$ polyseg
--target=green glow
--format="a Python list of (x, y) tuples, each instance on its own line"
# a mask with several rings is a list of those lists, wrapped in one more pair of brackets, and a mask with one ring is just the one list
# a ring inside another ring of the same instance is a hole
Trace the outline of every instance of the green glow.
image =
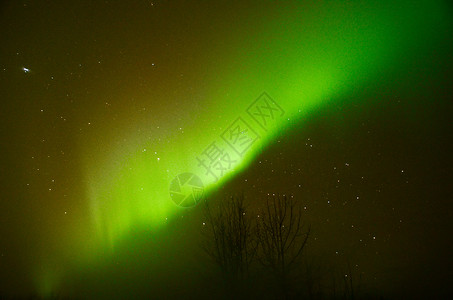
[[(86, 150), (85, 164), (87, 188), (93, 223), (87, 225), (93, 233), (89, 240), (80, 237), (78, 243), (84, 244), (80, 261), (93, 261), (95, 257), (110, 251), (115, 251), (115, 246), (132, 228), (142, 226), (157, 228), (163, 226), (172, 218), (181, 214), (186, 209), (176, 206), (170, 198), (169, 184), (176, 175), (186, 172), (196, 173), (202, 180), (207, 192), (214, 190), (249, 165), (264, 147), (273, 142), (279, 133), (299, 121), (321, 105), (328, 105), (331, 98), (345, 96), (355, 88), (360, 88), (376, 79), (388, 67), (398, 63), (397, 58), (411, 51), (428, 37), (422, 31), (413, 29), (436, 25), (436, 18), (442, 14), (442, 7), (431, 0), (415, 5), (396, 3), (375, 5), (343, 4), (332, 3), (310, 7), (300, 7), (279, 16), (260, 29), (257, 40), (242, 40), (237, 46), (239, 52), (227, 55), (223, 60), (231, 63), (239, 69), (220, 66), (220, 70), (231, 70), (219, 76), (213, 75), (209, 83), (209, 92), (203, 104), (203, 116), (188, 106), (187, 115), (194, 114), (198, 116), (189, 122), (183, 133), (177, 131), (171, 136), (156, 136), (152, 142), (146, 142), (139, 137), (131, 137), (123, 148), (110, 145), (110, 156), (100, 161)], [(210, 176), (204, 174), (196, 159), (213, 141), (220, 141), (219, 135), (238, 117), (247, 117), (246, 109), (265, 90), (285, 111), (284, 118), (278, 120), (267, 132), (254, 125), (254, 129), (261, 135), (261, 139), (249, 149), (234, 168), (217, 182)], [(127, 134), (119, 133), (118, 141)]]
[[(239, 75), (234, 70), (221, 79), (213, 79), (211, 99), (219, 99), (209, 104), (207, 119), (197, 120), (185, 132), (153, 143), (133, 144), (129, 151), (116, 153), (107, 164), (101, 166), (92, 160), (87, 162), (89, 188), (93, 219), (100, 243), (113, 247), (116, 241), (132, 227), (142, 225), (156, 227), (163, 226), (169, 218), (179, 214), (182, 210), (171, 201), (168, 188), (171, 180), (180, 173), (191, 172), (200, 176), (208, 192), (249, 165), (260, 150), (273, 141), (278, 132), (299, 120), (320, 105), (325, 104), (334, 96), (338, 97), (370, 81), (389, 65), (395, 63), (395, 58), (411, 47), (418, 33), (413, 30), (414, 26), (420, 27), (423, 22), (428, 23), (426, 11), (435, 11), (436, 7), (429, 3), (417, 6), (394, 5), (366, 6), (355, 4), (331, 4), (312, 8), (307, 12), (295, 10), (291, 15), (281, 16), (282, 20), (271, 21), (265, 30), (269, 34), (261, 33), (265, 38), (243, 46), (243, 56), (233, 58), (246, 66)], [(257, 130), (263, 138), (251, 147), (231, 172), (216, 182), (199, 167), (196, 159), (211, 142), (218, 140), (221, 132), (239, 116), (246, 116), (245, 109), (265, 90), (287, 112), (270, 131)], [(215, 90), (225, 84), (231, 85), (232, 91), (229, 98), (217, 94)], [(400, 23), (405, 20), (413, 20), (409, 23)]]

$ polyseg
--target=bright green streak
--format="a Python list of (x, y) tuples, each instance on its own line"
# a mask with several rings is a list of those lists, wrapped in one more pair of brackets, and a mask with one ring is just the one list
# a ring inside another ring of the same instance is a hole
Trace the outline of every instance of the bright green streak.
[[(212, 75), (209, 97), (204, 107), (209, 114), (196, 119), (184, 131), (151, 143), (134, 142), (128, 150), (114, 151), (107, 163), (102, 165), (87, 158), (86, 163), (88, 190), (94, 233), (89, 241), (77, 241), (90, 246), (83, 246), (80, 262), (95, 260), (97, 256), (115, 249), (115, 244), (134, 227), (139, 226), (158, 228), (185, 210), (175, 205), (170, 198), (169, 184), (176, 175), (186, 172), (195, 173), (201, 178), (207, 190), (213, 190), (253, 162), (254, 157), (283, 130), (291, 126), (321, 105), (327, 105), (332, 97), (344, 97), (355, 88), (363, 88), (370, 82), (379, 78), (380, 73), (398, 62), (398, 57), (421, 51), (431, 37), (430, 33), (444, 24), (438, 23), (446, 9), (431, 1), (414, 4), (411, 0), (406, 4), (393, 2), (389, 4), (338, 4), (312, 5), (289, 9), (277, 18), (268, 22), (253, 34), (258, 38), (254, 40), (243, 37), (236, 53), (232, 53), (221, 61), (233, 62), (233, 67), (221, 66), (221, 70), (230, 72)], [(219, 135), (239, 116), (246, 118), (246, 108), (265, 90), (287, 113), (267, 132), (260, 130), (257, 125), (251, 125), (262, 137), (234, 167), (232, 171), (216, 182), (199, 167), (196, 159), (213, 141), (220, 141)], [(188, 115), (198, 111), (187, 111)], [(225, 89), (230, 93), (226, 96)]]
[[(113, 158), (116, 164), (121, 161), (120, 167), (116, 166), (104, 173), (90, 178), (90, 200), (92, 204), (94, 221), (101, 241), (113, 246), (116, 240), (136, 225), (161, 226), (169, 219), (182, 211), (169, 198), (169, 183), (179, 173), (192, 172), (200, 176), (207, 188), (215, 188), (223, 182), (215, 183), (212, 176), (204, 174), (196, 159), (211, 142), (218, 140), (221, 132), (239, 116), (245, 116), (246, 107), (263, 91), (267, 91), (286, 112), (285, 118), (268, 132), (259, 131), (263, 138), (247, 151), (246, 155), (234, 169), (233, 174), (251, 163), (261, 147), (271, 142), (276, 134), (318, 106), (327, 102), (331, 97), (340, 95), (361, 86), (384, 70), (385, 66), (394, 63), (395, 56), (410, 51), (422, 28), (439, 14), (432, 5), (385, 5), (374, 6), (335, 4), (330, 4), (323, 7), (306, 7), (284, 16), (277, 22), (271, 22), (264, 32), (258, 35), (264, 38), (246, 46), (238, 60), (249, 66), (241, 75), (232, 70), (231, 77), (240, 76), (234, 84), (234, 93), (230, 99), (223, 99), (213, 91), (212, 97), (219, 100), (209, 108), (209, 122), (185, 129), (185, 134), (172, 137), (163, 142), (145, 145), (137, 145), (135, 150)], [(228, 78), (214, 84), (230, 84)]]

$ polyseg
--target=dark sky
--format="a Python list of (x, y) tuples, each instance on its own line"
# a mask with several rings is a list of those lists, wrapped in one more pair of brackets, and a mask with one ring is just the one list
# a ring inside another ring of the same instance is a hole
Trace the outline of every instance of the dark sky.
[[(306, 253), (325, 273), (343, 273), (347, 261), (362, 276), (364, 290), (398, 300), (407, 295), (451, 295), (453, 273), (452, 246), (452, 157), (453, 70), (452, 11), (447, 1), (383, 1), (376, 5), (361, 1), (344, 4), (326, 2), (208, 1), (3, 1), (0, 6), (0, 185), (0, 295), (58, 294), (86, 298), (102, 298), (158, 295), (162, 298), (185, 295), (201, 297), (213, 287), (206, 287), (207, 264), (198, 246), (204, 219), (200, 207), (183, 208), (176, 206), (167, 192), (171, 179), (183, 172), (198, 173), (214, 200), (243, 190), (253, 209), (258, 210), (268, 194), (291, 194), (303, 204), (305, 221), (314, 229)], [(260, 137), (258, 146), (252, 146), (226, 180), (215, 182), (201, 175), (194, 159), (239, 116), (247, 120), (247, 107), (265, 91), (280, 105), (285, 117), (270, 130), (254, 127)]]

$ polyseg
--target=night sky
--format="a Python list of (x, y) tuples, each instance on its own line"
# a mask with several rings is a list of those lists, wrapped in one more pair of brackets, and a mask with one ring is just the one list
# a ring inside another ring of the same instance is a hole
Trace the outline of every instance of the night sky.
[(243, 193), (254, 212), (259, 210), (268, 195), (292, 195), (303, 207), (303, 219), (313, 230), (304, 255), (320, 269), (324, 279), (343, 274), (349, 262), (365, 293), (393, 299), (453, 296), (452, 180), (453, 8), (448, 1), (248, 1), (2, 1), (0, 5), (0, 137), (0, 296), (57, 295), (64, 297), (102, 299), (121, 298), (209, 298), (222, 293), (209, 283), (211, 267), (199, 247), (206, 221), (197, 197), (181, 198), (187, 190), (176, 191), (186, 177), (209, 199), (222, 199), (236, 193)]

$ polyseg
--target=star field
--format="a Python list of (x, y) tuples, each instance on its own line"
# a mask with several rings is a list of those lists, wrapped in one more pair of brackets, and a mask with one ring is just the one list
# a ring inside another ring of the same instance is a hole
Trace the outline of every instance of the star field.
[[(284, 4), (256, 1), (195, 3), (188, 1), (80, 1), (35, 3), (28, 1), (6, 1), (1, 7), (0, 79), (1, 125), (0, 270), (0, 296), (53, 295), (84, 298), (145, 298), (153, 295), (177, 298), (190, 292), (202, 299), (205, 266), (199, 252), (200, 233), (209, 225), (199, 206), (187, 207), (177, 205), (170, 182), (182, 173), (192, 173), (201, 181), (207, 197), (214, 200), (243, 191), (254, 218), (262, 216), (265, 199), (274, 195), (288, 195), (301, 203), (304, 222), (313, 228), (307, 254), (323, 273), (362, 279), (363, 292), (393, 298), (415, 295), (451, 296), (451, 220), (453, 216), (450, 179), (453, 168), (451, 157), (452, 69), (452, 7), (445, 1), (378, 3), (324, 3), (288, 2)], [(176, 288), (168, 282), (181, 282)], [(184, 192), (194, 187), (182, 186)]]

